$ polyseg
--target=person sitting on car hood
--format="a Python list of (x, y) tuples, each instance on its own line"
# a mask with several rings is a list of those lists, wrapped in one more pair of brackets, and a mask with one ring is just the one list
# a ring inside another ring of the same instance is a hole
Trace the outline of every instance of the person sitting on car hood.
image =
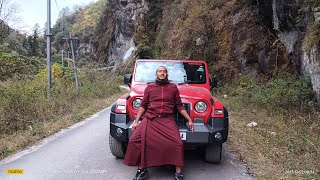
[[(193, 132), (194, 125), (192, 121), (181, 101), (178, 89), (176, 85), (168, 81), (168, 74), (167, 69), (163, 66), (159, 66), (156, 71), (156, 78), (155, 83), (148, 84), (144, 92), (144, 96), (141, 102), (141, 104), (132, 128), (133, 134), (129, 141), (127, 151), (124, 160), (124, 164), (131, 166), (139, 166), (134, 180), (139, 180), (146, 179), (149, 174), (146, 168), (155, 166), (166, 165), (174, 165), (176, 168), (175, 179), (179, 180), (183, 179), (182, 168), (184, 164), (183, 149), (183, 143), (180, 137), (178, 127), (175, 121), (174, 114), (175, 106), (188, 122), (189, 126)], [(142, 117), (141, 123), (139, 124), (140, 117)]]

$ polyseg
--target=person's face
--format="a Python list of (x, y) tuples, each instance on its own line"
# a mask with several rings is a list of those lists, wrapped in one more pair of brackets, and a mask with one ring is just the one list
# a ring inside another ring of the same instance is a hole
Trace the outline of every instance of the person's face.
[(156, 72), (156, 75), (157, 79), (162, 80), (167, 78), (168, 76), (167, 70), (163, 67), (159, 67)]

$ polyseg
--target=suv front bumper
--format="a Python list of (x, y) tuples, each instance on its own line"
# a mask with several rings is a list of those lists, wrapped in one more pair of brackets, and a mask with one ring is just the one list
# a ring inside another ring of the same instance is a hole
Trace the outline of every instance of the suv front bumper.
[[(204, 119), (196, 118), (194, 121), (194, 132), (191, 132), (187, 127), (179, 128), (180, 135), (184, 143), (191, 144), (198, 144), (219, 143), (223, 143), (227, 140), (228, 134), (228, 117), (223, 118), (210, 118), (207, 124), (204, 124)], [(122, 114), (111, 111), (110, 116), (110, 132), (111, 136), (122, 142), (128, 142), (132, 132), (131, 128), (133, 123), (130, 119), (128, 114)]]

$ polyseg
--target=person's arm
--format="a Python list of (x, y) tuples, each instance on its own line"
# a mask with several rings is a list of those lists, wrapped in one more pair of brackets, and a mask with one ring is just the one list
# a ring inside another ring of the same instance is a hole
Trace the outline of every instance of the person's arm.
[(132, 131), (134, 131), (137, 127), (139, 125), (139, 121), (141, 117), (145, 111), (145, 110), (141, 105), (140, 107), (137, 114), (136, 119), (135, 118), (134, 123), (132, 127)]
[(184, 118), (188, 120), (188, 123), (191, 131), (194, 132), (194, 125), (190, 117), (185, 109), (181, 110), (180, 112), (183, 116)]
[(191, 119), (182, 103), (180, 95), (178, 89), (176, 89), (176, 95), (175, 100), (176, 98), (175, 103), (176, 105), (178, 110), (183, 117), (187, 120), (188, 120), (188, 124), (190, 128), (191, 131), (194, 132), (194, 125), (192, 119)]

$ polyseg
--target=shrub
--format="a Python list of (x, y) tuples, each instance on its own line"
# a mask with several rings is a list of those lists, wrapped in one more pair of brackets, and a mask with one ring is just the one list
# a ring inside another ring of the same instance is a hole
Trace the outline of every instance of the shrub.
[(266, 104), (274, 105), (275, 107), (279, 107), (286, 108), (292, 106), (300, 105), (302, 109), (302, 106), (308, 104), (308, 102), (312, 100), (312, 88), (311, 81), (309, 78), (297, 77), (287, 77), (285, 78), (275, 78), (268, 82), (262, 92), (263, 93), (264, 93), (267, 97), (263, 103)]
[(229, 92), (239, 97), (241, 102), (246, 103), (253, 103), (261, 107), (269, 109), (274, 109), (280, 108), (285, 109), (299, 105), (301, 109), (307, 108), (307, 106), (312, 99), (313, 94), (312, 89), (311, 80), (308, 78), (288, 76), (279, 77), (275, 77), (271, 79), (264, 85), (260, 85), (252, 78), (248, 76), (240, 76), (238, 80), (236, 80), (236, 89)]
[(99, 72), (93, 72), (81, 73), (79, 78), (81, 83), (80, 90), (76, 91), (73, 81), (67, 78), (67, 77), (72, 75), (64, 69), (59, 64), (55, 64), (51, 67), (53, 71), (52, 75), (54, 82), (51, 92), (50, 97), (47, 97), (46, 70), (44, 69), (40, 72), (36, 79), (27, 79), (15, 81), (4, 87), (0, 87), (0, 134), (9, 134), (20, 130), (24, 130), (30, 126), (32, 126), (38, 122), (50, 121), (74, 111), (82, 107), (90, 106), (94, 99), (98, 99), (105, 98), (120, 91), (119, 86), (119, 79), (110, 77), (108, 74)]
[[(282, 76), (274, 77), (262, 84), (257, 83), (257, 81), (249, 76), (240, 76), (235, 82), (234, 86), (223, 88), (224, 93), (230, 92), (226, 98), (222, 98), (224, 105), (228, 108), (229, 112), (230, 129), (229, 136), (228, 145), (248, 167), (250, 173), (261, 179), (319, 179), (316, 171), (319, 167), (318, 158), (316, 158), (319, 153), (319, 148), (320, 143), (318, 134), (319, 130), (320, 112), (318, 108), (312, 100), (312, 92), (310, 79), (301, 77), (287, 76)], [(287, 171), (293, 169), (302, 169), (311, 170), (313, 173), (301, 174), (288, 174)], [(247, 127), (246, 125), (253, 121), (257, 123), (257, 127)]]
[(28, 57), (22, 56), (15, 52), (8, 53), (4, 52), (0, 52), (0, 81), (5, 81), (9, 79), (14, 77), (19, 79), (23, 79), (24, 77), (36, 75), (43, 66), (42, 59), (35, 57)]
[(304, 46), (306, 50), (310, 52), (310, 50), (314, 47), (318, 45), (319, 47), (320, 43), (320, 23), (315, 23), (309, 28), (304, 40)]

